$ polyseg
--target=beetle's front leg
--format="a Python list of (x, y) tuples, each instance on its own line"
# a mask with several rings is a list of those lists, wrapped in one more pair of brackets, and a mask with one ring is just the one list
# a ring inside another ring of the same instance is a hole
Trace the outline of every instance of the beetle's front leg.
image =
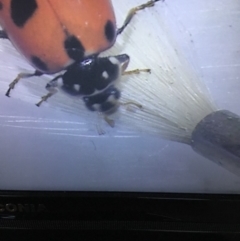
[(49, 92), (45, 95), (41, 97), (41, 100), (35, 105), (39, 107), (42, 103), (58, 92), (56, 86), (57, 88), (57, 82), (59, 78), (62, 78), (62, 75), (59, 75), (57, 76), (49, 82), (46, 86), (46, 88)]

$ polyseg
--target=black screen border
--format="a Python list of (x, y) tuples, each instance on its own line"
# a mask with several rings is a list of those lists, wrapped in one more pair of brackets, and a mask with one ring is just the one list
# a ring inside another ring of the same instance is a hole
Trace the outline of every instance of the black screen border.
[(52, 229), (67, 230), (71, 229), (78, 230), (123, 230), (128, 231), (135, 230), (148, 231), (179, 232), (227, 233), (240, 233), (240, 195), (224, 194), (206, 194), (174, 193), (150, 193), (128, 192), (76, 192), (36, 191), (0, 191), (0, 230), (7, 229), (35, 229), (39, 230)]

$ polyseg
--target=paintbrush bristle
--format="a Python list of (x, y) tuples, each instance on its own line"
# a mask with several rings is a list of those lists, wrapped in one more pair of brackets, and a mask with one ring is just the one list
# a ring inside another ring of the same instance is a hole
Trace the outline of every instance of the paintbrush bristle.
[[(164, 13), (167, 7), (160, 2), (154, 7), (138, 13), (128, 28), (118, 40), (118, 44), (113, 48), (112, 53), (125, 52), (131, 55), (131, 60), (129, 69), (142, 68), (151, 68), (151, 74), (145, 73), (124, 77), (122, 83), (122, 97), (123, 101), (133, 101), (141, 104), (144, 107), (139, 111), (136, 107), (133, 113), (122, 106), (121, 110), (120, 121), (142, 132), (147, 132), (152, 134), (156, 134), (168, 139), (182, 142), (189, 143), (192, 132), (199, 121), (216, 109), (214, 105), (211, 101), (207, 90), (195, 72), (192, 65), (188, 62), (171, 36)], [(128, 5), (118, 2), (118, 16), (124, 16), (124, 12)]]

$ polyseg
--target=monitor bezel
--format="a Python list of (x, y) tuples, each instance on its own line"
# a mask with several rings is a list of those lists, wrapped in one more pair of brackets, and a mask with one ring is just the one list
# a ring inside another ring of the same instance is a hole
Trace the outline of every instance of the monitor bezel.
[(176, 232), (201, 232), (224, 233), (240, 233), (240, 195), (236, 194), (203, 194), (181, 193), (160, 193), (118, 192), (77, 192), (35, 191), (0, 191), (0, 208), (4, 206), (5, 210), (8, 204), (12, 211), (6, 210), (0, 213), (0, 229), (54, 229), (107, 230), (130, 230)]

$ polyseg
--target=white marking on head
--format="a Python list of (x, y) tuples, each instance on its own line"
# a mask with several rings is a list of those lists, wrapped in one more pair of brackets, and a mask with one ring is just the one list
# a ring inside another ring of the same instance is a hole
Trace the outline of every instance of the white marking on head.
[(80, 85), (76, 84), (73, 85), (74, 90), (79, 92), (80, 90)]
[(104, 71), (102, 74), (102, 77), (106, 79), (110, 78), (109, 77), (108, 73), (106, 72), (108, 71)]
[(108, 58), (110, 59), (109, 60), (111, 63), (117, 65), (115, 64), (119, 64), (119, 61), (117, 60), (118, 59), (112, 56)]

